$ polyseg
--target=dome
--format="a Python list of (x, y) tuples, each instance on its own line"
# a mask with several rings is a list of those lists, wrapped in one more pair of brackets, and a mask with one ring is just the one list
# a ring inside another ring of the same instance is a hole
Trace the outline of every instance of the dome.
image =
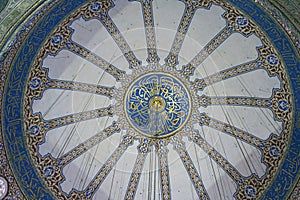
[(300, 198), (299, 187), (299, 118), (300, 103), (299, 14), (297, 1), (286, 1), (196, 0), (135, 0), (123, 1), (101, 0), (55, 1), (8, 1), (0, 7), (1, 39), (0, 69), (1, 73), (0, 91), (1, 113), (0, 146), (0, 199), (164, 199), (296, 199)]

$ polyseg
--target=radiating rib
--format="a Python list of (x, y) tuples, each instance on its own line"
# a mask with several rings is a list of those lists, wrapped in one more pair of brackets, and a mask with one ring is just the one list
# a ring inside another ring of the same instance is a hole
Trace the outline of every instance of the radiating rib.
[(147, 62), (153, 64), (157, 64), (159, 60), (159, 58), (157, 54), (156, 42), (155, 31), (153, 13), (153, 9), (152, 4), (153, 0), (143, 1), (144, 0), (140, 1), (142, 5), (142, 13), (144, 21), (145, 31), (147, 45), (147, 49), (148, 55)]
[(104, 60), (104, 59), (93, 53), (89, 50), (84, 47), (79, 45), (72, 41), (70, 41), (66, 43), (66, 45), (67, 49), (83, 58), (84, 59), (94, 64), (104, 70), (108, 73), (112, 75), (116, 80), (119, 80), (124, 77), (125, 72), (121, 70)]
[(194, 132), (189, 135), (190, 140), (192, 141), (200, 147), (205, 152), (209, 155), (209, 157), (213, 159), (233, 180), (237, 183), (243, 181), (242, 175), (217, 151), (209, 144), (206, 141), (199, 133)]
[(91, 199), (97, 191), (103, 182), (124, 153), (127, 149), (133, 142), (133, 137), (129, 135), (125, 135), (127, 136), (124, 136), (122, 141), (117, 148), (106, 161), (102, 166), (93, 179), (84, 191), (77, 191), (73, 190), (70, 197), (76, 199)]
[(248, 143), (257, 148), (260, 148), (263, 143), (263, 141), (257, 137), (244, 131), (233, 126), (229, 124), (219, 121), (208, 116), (204, 113), (201, 113), (199, 119), (199, 123), (201, 126), (205, 125), (219, 131), (229, 135), (247, 143)]
[(185, 2), (186, 6), (185, 4), (186, 7), (177, 30), (171, 49), (169, 54), (165, 60), (167, 66), (174, 67), (178, 64), (178, 56), (189, 27), (196, 11), (195, 6), (191, 5), (193, 4), (188, 4)]
[(192, 183), (197, 194), (199, 199), (209, 199), (209, 197), (207, 193), (203, 183), (199, 174), (192, 161), (190, 156), (185, 147), (185, 145), (177, 136), (173, 137), (173, 142), (174, 148), (178, 154), (189, 176)]
[(263, 64), (261, 61), (257, 60), (250, 62), (232, 67), (232, 68), (227, 69), (206, 77), (202, 79), (196, 79), (193, 83), (194, 88), (198, 91), (198, 90), (202, 90), (206, 87), (215, 83), (241, 75), (258, 69), (263, 68)]
[(129, 64), (129, 68), (137, 68), (141, 65), (141, 61), (137, 59), (135, 55), (128, 44), (116, 25), (114, 23), (108, 14), (101, 14), (99, 19), (100, 21), (112, 37), (128, 62)]
[(114, 134), (121, 131), (120, 130), (118, 123), (116, 123), (114, 122), (113, 124), (97, 134), (80, 144), (59, 158), (59, 159), (58, 163), (60, 167), (63, 167), (81, 155), (86, 152), (94, 146), (100, 143), (107, 138)]
[(200, 51), (187, 65), (183, 66), (183, 68), (180, 73), (185, 77), (188, 78), (193, 75), (193, 74), (195, 70), (208, 56), (222, 44), (225, 40), (229, 38), (229, 37), (233, 32), (233, 28), (231, 27), (225, 27), (211, 40), (209, 42), (204, 48), (200, 50)]
[(170, 200), (171, 198), (171, 192), (169, 172), (168, 163), (168, 157), (167, 155), (168, 151), (165, 145), (166, 144), (159, 144), (156, 150), (157, 150), (158, 154), (158, 159), (160, 178), (161, 198), (164, 200)]
[(237, 97), (232, 96), (226, 97), (212, 97), (204, 95), (200, 96), (202, 97), (198, 97), (198, 106), (205, 107), (209, 106), (210, 105), (221, 105), (240, 106), (255, 107), (270, 108), (272, 105), (272, 99), (270, 98), (247, 97), (241, 97), (235, 96)]
[(124, 200), (133, 200), (135, 196), (139, 182), (143, 168), (148, 152), (143, 152), (139, 149), (141, 149), (141, 147), (139, 147), (137, 158), (134, 165), (133, 170), (130, 177), (126, 192)]
[(44, 123), (45, 124), (44, 127), (46, 131), (52, 129), (68, 125), (79, 122), (88, 120), (102, 117), (107, 116), (112, 116), (113, 114), (113, 108), (114, 107), (110, 106), (109, 107), (97, 109), (94, 110), (77, 113), (61, 117), (49, 120), (45, 120)]
[(207, 0), (198, 1), (182, 0), (183, 3), (185, 3), (185, 10), (182, 17), (176, 33), (175, 38), (174, 40), (169, 54), (165, 60), (167, 66), (174, 67), (178, 64), (178, 55), (179, 53), (185, 38), (188, 31), (188, 29), (191, 23), (195, 13), (198, 8), (208, 8), (211, 4), (211, 2)]
[(54, 80), (52, 80), (52, 79), (48, 81), (46, 85), (47, 88), (58, 89), (70, 90), (75, 91), (80, 91), (90, 93), (107, 96), (107, 97), (112, 98), (115, 93), (115, 87), (107, 87), (99, 85), (90, 84), (77, 82), (72, 81)]

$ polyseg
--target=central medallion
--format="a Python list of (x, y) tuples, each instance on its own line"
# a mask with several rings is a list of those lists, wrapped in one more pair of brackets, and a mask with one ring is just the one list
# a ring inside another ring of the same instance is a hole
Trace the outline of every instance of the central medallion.
[(174, 134), (184, 126), (189, 117), (191, 104), (188, 92), (184, 85), (176, 78), (161, 72), (157, 72), (155, 73), (149, 73), (139, 78), (130, 85), (125, 97), (125, 110), (126, 116), (130, 124), (140, 133), (148, 137), (166, 137)]
[(151, 98), (149, 104), (150, 109), (153, 111), (158, 112), (163, 112), (161, 111), (165, 110), (166, 104), (164, 98), (160, 96), (155, 96)]

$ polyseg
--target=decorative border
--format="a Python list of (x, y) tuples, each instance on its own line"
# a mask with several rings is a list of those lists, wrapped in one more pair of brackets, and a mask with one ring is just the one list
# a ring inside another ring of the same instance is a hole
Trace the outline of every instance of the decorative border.
[[(3, 106), (4, 138), (11, 145), (6, 145), (10, 158), (11, 162), (16, 161), (11, 165), (15, 172), (20, 174), (15, 177), (19, 179), (18, 183), (22, 184), (23, 190), (28, 198), (33, 199), (41, 198), (48, 199), (52, 199), (47, 190), (44, 186), (36, 172), (30, 165), (30, 158), (26, 151), (26, 146), (24, 146), (22, 127), (22, 113), (20, 113), (22, 107), (23, 85), (32, 60), (38, 49), (34, 48), (30, 49), (26, 46), (35, 47), (39, 47), (42, 43), (48, 32), (54, 28), (65, 15), (70, 13), (78, 6), (84, 3), (84, 0), (76, 1), (71, 3), (67, 0), (63, 0), (44, 16), (24, 42), (26, 45), (21, 48), (18, 55), (15, 60), (8, 78), (6, 92), (4, 98)], [(240, 0), (228, 0), (251, 17), (256, 23), (262, 27), (271, 27), (268, 29), (263, 29), (268, 36), (272, 41), (280, 53), (287, 68), (290, 78), (293, 91), (300, 89), (300, 60), (295, 49), (281, 27), (277, 25), (274, 19), (272, 18), (256, 4), (252, 2), (247, 2)], [(293, 185), (293, 181), (295, 181), (299, 170), (298, 166), (300, 162), (299, 154), (300, 132), (300, 120), (295, 120), (294, 125), (294, 131), (292, 137), (291, 144), (280, 171), (277, 175), (275, 181), (266, 193), (265, 199), (282, 199), (287, 196)], [(294, 93), (295, 111), (295, 119), (300, 119), (300, 94)], [(28, 160), (21, 159), (18, 163), (16, 160), (21, 156), (27, 156)], [(25, 60), (22, 56), (31, 53), (31, 57), (26, 55)], [(278, 195), (278, 190), (284, 191)], [(20, 150), (18, 154), (14, 151)], [(42, 32), (35, 32), (42, 29)], [(22, 168), (22, 163), (26, 167)], [(48, 18), (53, 15), (56, 17)], [(274, 26), (269, 26), (271, 24)]]
[[(37, 10), (39, 10), (41, 5), (44, 5), (50, 1), (48, 0), (44, 1), (40, 0), (9, 0), (6, 5), (0, 13), (0, 47), (2, 48), (6, 41), (10, 39), (17, 32), (19, 32), (19, 28), (23, 26), (24, 26), (24, 21), (25, 21), (29, 18), (31, 14)], [(1, 56), (3, 52), (0, 52)]]
[[(300, 54), (300, 42), (299, 21), (297, 24), (297, 19), (300, 20), (300, 18), (297, 18), (297, 16), (291, 16), (291, 12), (289, 12), (291, 8), (291, 6), (290, 5), (288, 10), (286, 7), (288, 7), (288, 5), (281, 5), (285, 3), (279, 1), (279, 2), (274, 1), (270, 0), (259, 0), (258, 3), (269, 13), (276, 19), (279, 24), (283, 27), (290, 37), (297, 48), (297, 49)], [(277, 8), (276, 5), (280, 7), (281, 8)], [(297, 9), (296, 6), (295, 9)], [(287, 12), (289, 13), (284, 13)]]
[(286, 67), (288, 74), (290, 78), (292, 90), (294, 93), (294, 117), (293, 132), (291, 140), (290, 145), (285, 158), (281, 166), (278, 171), (279, 173), (277, 174), (273, 183), (267, 190), (263, 199), (277, 199), (279, 200), (287, 198), (293, 187), (296, 183), (298, 177), (298, 173), (300, 169), (300, 156), (299, 158), (300, 148), (299, 146), (300, 142), (300, 93), (294, 92), (300, 90), (300, 59), (296, 49), (292, 44), (290, 39), (285, 33), (275, 20), (268, 15), (261, 7), (254, 3), (250, 1), (246, 3), (244, 0), (229, 0), (229, 2), (233, 4), (255, 21), (257, 25), (259, 25), (269, 38), (280, 54)]
[[(8, 160), (9, 160), (15, 176), (26, 198), (31, 199), (56, 199), (46, 187), (36, 171), (32, 166), (32, 162), (29, 153), (26, 148), (26, 141), (24, 140), (23, 129), (23, 119), (21, 111), (23, 107), (22, 99), (25, 86), (24, 85), (28, 73), (30, 69), (31, 63), (44, 40), (48, 35), (60, 22), (63, 19), (74, 10), (87, 1), (83, 0), (73, 1), (64, 0), (58, 3), (46, 13), (38, 13), (40, 20), (36, 26), (32, 28), (30, 33), (19, 48), (18, 54), (14, 59), (14, 62), (11, 66), (10, 73), (7, 78), (7, 85), (5, 89), (6, 91), (4, 95), (2, 109), (2, 117), (3, 131), (4, 145), (6, 148)], [(26, 57), (22, 57), (22, 55), (26, 55)], [(12, 60), (13, 58), (6, 58)]]

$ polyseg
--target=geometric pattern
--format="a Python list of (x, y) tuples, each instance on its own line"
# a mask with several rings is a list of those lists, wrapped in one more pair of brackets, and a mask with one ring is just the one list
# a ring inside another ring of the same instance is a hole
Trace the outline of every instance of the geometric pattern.
[[(3, 138), (11, 168), (21, 189), (16, 195), (30, 199), (97, 199), (101, 198), (116, 199), (174, 198), (201, 199), (246, 199), (267, 198), (280, 199), (286, 197), (293, 182), (297, 180), (299, 155), (297, 114), (299, 95), (294, 92), (299, 86), (298, 76), (299, 56), (281, 28), (275, 24), (271, 29), (266, 28), (273, 20), (254, 2), (231, 1), (227, 2), (212, 0), (195, 1), (185, 0), (176, 3), (161, 3), (151, 0), (130, 1), (125, 4), (105, 0), (49, 3), (27, 24), (16, 42), (21, 44), (11, 46), (6, 56), (1, 61), (1, 66), (13, 69), (9, 73), (3, 99)], [(139, 7), (140, 26), (132, 27), (134, 39), (124, 29), (120, 21), (124, 18), (115, 13), (135, 12)], [(201, 13), (216, 19), (215, 32), (209, 32), (202, 36), (200, 27), (206, 23)], [(100, 49), (79, 38), (86, 29), (96, 35)], [(163, 25), (168, 26), (168, 10), (181, 12), (172, 30), (163, 30)], [(143, 53), (133, 44), (134, 40), (145, 41)], [(108, 60), (105, 52), (111, 53), (114, 45), (118, 55), (114, 59)], [(225, 54), (228, 48), (235, 52), (241, 52), (234, 56)], [(14, 181), (0, 177), (0, 184)], [(203, 43), (197, 46), (193, 38)], [(119, 12), (120, 6), (124, 6), (125, 11)], [(63, 67), (75, 66), (70, 70)], [(281, 182), (289, 183), (282, 187)], [(281, 193), (273, 193), (279, 189)]]

